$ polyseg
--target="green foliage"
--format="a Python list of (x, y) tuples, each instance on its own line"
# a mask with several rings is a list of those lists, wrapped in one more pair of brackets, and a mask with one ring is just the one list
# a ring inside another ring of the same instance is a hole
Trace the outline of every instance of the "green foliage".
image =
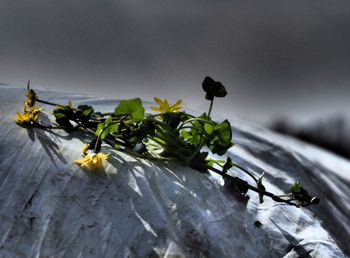
[(214, 165), (220, 165), (225, 163), (225, 161), (223, 160), (216, 159), (210, 158), (206, 158), (208, 167), (214, 167)]
[(214, 154), (223, 155), (225, 154), (227, 150), (233, 146), (232, 139), (232, 132), (230, 123), (226, 119), (225, 121), (219, 124), (217, 124), (213, 126), (213, 130), (210, 135), (210, 136), (207, 141), (207, 145), (208, 147)]
[[(99, 152), (103, 141), (118, 150), (139, 158), (173, 161), (183, 164), (203, 173), (210, 171), (220, 174), (227, 185), (236, 190), (240, 196), (245, 196), (249, 189), (259, 194), (259, 200), (261, 204), (265, 195), (278, 202), (284, 202), (299, 207), (319, 203), (319, 198), (311, 197), (306, 190), (302, 188), (299, 181), (292, 185), (290, 191), (287, 195), (278, 195), (267, 192), (263, 182), (264, 173), (257, 179), (253, 174), (236, 163), (228, 156), (226, 160), (216, 159), (214, 155), (224, 156), (233, 145), (231, 124), (227, 119), (220, 122), (214, 121), (210, 116), (213, 104), (214, 97), (225, 97), (227, 93), (225, 87), (220, 83), (207, 76), (202, 83), (203, 89), (206, 93), (206, 99), (211, 100), (209, 112), (198, 116), (194, 116), (183, 111), (179, 112), (181, 108), (180, 101), (171, 106), (168, 101), (155, 98), (163, 107), (152, 109), (161, 113), (154, 115), (146, 114), (140, 98), (122, 100), (112, 113), (95, 112), (94, 108), (88, 105), (80, 105), (75, 109), (70, 101), (67, 105), (60, 105), (39, 99), (33, 90), (28, 89), (26, 105), (30, 106), (36, 101), (55, 106), (53, 113), (58, 124), (67, 131), (82, 130), (86, 133), (91, 134), (95, 137), (90, 143), (85, 145), (90, 152)], [(232, 167), (238, 168), (254, 180), (254, 186), (243, 180), (228, 173)], [(282, 199), (286, 196), (291, 199)], [(88, 150), (84, 149), (83, 153)]]
[(165, 123), (173, 129), (176, 129), (180, 124), (180, 123), (185, 121), (190, 118), (189, 115), (184, 112), (167, 112), (162, 115), (163, 122)]
[(75, 114), (73, 109), (69, 103), (68, 105), (64, 106), (59, 105), (54, 109), (53, 114), (55, 116), (56, 120), (57, 123), (62, 126), (67, 130), (73, 130), (74, 128), (74, 127), (70, 121), (73, 121), (75, 118)]
[(75, 119), (76, 119), (82, 124), (85, 126), (89, 126), (89, 121), (91, 117), (94, 113), (94, 109), (90, 106), (86, 105), (79, 105), (75, 111)]
[(204, 126), (204, 130), (206, 134), (211, 135), (213, 133), (214, 129), (213, 125), (208, 123), (205, 123)]
[(62, 126), (67, 130), (71, 130), (75, 129), (75, 128), (71, 122), (73, 121), (83, 126), (87, 127), (91, 125), (90, 120), (91, 116), (94, 114), (94, 110), (91, 106), (85, 105), (79, 105), (76, 109), (74, 108), (73, 107), (71, 102), (69, 102), (68, 105), (64, 106), (60, 105), (57, 105), (53, 111), (57, 123)]
[(148, 138), (148, 137), (152, 138), (155, 134), (157, 127), (154, 121), (153, 120), (148, 118), (142, 121), (134, 128), (133, 132), (133, 136), (136, 141), (136, 143), (141, 143), (143, 140)]
[(90, 118), (93, 113), (94, 113), (94, 109), (90, 106), (86, 105), (80, 105), (77, 107), (77, 111), (78, 117), (81, 116), (81, 117)]
[(107, 135), (111, 134), (118, 133), (119, 129), (119, 123), (113, 123), (113, 122), (112, 118), (108, 118), (103, 122), (99, 123), (95, 132), (95, 135), (101, 139), (101, 140), (105, 139)]
[(140, 98), (133, 98), (135, 99), (124, 100), (120, 101), (119, 105), (115, 108), (115, 115), (117, 116), (121, 116), (125, 115), (130, 117), (133, 122), (139, 122), (143, 120), (145, 111)]

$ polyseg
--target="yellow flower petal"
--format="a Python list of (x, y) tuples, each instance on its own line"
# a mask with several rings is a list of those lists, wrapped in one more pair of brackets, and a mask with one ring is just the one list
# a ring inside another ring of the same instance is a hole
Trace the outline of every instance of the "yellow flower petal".
[(14, 117), (15, 122), (19, 123), (20, 124), (27, 124), (33, 121), (36, 121), (38, 117), (37, 113), (34, 113), (30, 111), (27, 111), (22, 113), (18, 112), (17, 113)]
[(90, 145), (88, 144), (84, 144), (82, 149), (82, 153), (83, 157), (87, 154), (87, 151)]
[(182, 101), (181, 99), (177, 101), (174, 105), (170, 105), (167, 99), (162, 100), (156, 97), (154, 97), (155, 102), (160, 106), (158, 107), (151, 107), (151, 109), (160, 113), (172, 112), (176, 112), (180, 111), (181, 107), (181, 103)]
[(92, 154), (87, 154), (84, 158), (79, 160), (75, 160), (74, 162), (79, 165), (83, 168), (90, 170), (95, 170), (99, 169), (103, 167), (103, 161), (107, 159), (108, 158), (108, 154), (101, 153), (95, 154), (97, 153), (90, 153)]
[(181, 104), (182, 100), (180, 100), (182, 99), (178, 100), (175, 104), (170, 107), (170, 112), (178, 112), (181, 108)]
[(160, 108), (156, 107), (149, 107), (153, 110), (159, 112), (161, 112)]
[(163, 104), (164, 103), (163, 107), (166, 108), (170, 107), (169, 103), (168, 103), (167, 99), (164, 99), (164, 100)]
[(162, 106), (163, 105), (163, 101), (160, 99), (156, 97), (154, 97), (155, 102), (160, 106)]

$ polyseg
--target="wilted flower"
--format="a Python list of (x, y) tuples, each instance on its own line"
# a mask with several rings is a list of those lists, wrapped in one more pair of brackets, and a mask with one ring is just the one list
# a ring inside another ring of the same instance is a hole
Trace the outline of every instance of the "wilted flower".
[(206, 94), (205, 98), (208, 100), (213, 100), (215, 96), (216, 97), (225, 97), (227, 94), (227, 92), (225, 88), (222, 84), (221, 82), (213, 80), (211, 77), (207, 76), (204, 80), (202, 84), (203, 89), (206, 93)]
[(30, 108), (34, 106), (36, 98), (36, 96), (35, 92), (31, 89), (27, 92), (27, 95), (26, 93), (27, 98), (24, 103), (25, 108)]
[(181, 105), (182, 100), (181, 99), (176, 102), (175, 104), (171, 105), (168, 103), (167, 99), (162, 100), (156, 97), (154, 97), (155, 102), (160, 106), (158, 107), (151, 107), (152, 110), (162, 113), (171, 112), (179, 112), (181, 109), (182, 108)]
[(83, 159), (79, 160), (75, 160), (74, 162), (79, 165), (83, 168), (85, 168), (89, 170), (95, 170), (99, 169), (103, 167), (103, 163), (102, 161), (107, 159), (108, 157), (108, 155), (103, 153), (92, 153), (85, 155), (85, 157)]
[(99, 153), (89, 152), (89, 149), (90, 145), (88, 144), (84, 144), (82, 149), (82, 153), (83, 159), (73, 161), (79, 165), (83, 168), (90, 170), (97, 170), (103, 167), (103, 161), (107, 159), (108, 158), (108, 154), (102, 153), (101, 152)]
[(27, 87), (27, 91), (26, 96), (27, 98), (24, 103), (24, 108), (25, 110), (28, 109), (32, 108), (35, 104), (35, 101), (37, 97), (35, 91), (32, 89), (30, 89), (30, 81), (28, 81)]

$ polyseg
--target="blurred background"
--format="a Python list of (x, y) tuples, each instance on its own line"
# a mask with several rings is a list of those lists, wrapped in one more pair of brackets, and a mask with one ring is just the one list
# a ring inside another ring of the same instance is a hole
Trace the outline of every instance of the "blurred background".
[(228, 97), (215, 104), (214, 114), (243, 118), (294, 135), (307, 132), (312, 135), (327, 132), (327, 136), (318, 136), (321, 140), (328, 137), (337, 146), (347, 138), (350, 85), (350, 0), (295, 0), (291, 1), (271, 0), (221, 0), (217, 1), (201, 0), (152, 0), (146, 1), (122, 0), (0, 0), (0, 83), (25, 86), (30, 78), (34, 87), (81, 93), (112, 98), (128, 98), (139, 96), (149, 100), (156, 96), (174, 101), (179, 98), (193, 108), (207, 110), (208, 103), (204, 100), (201, 83), (206, 74), (222, 82), (228, 90)]

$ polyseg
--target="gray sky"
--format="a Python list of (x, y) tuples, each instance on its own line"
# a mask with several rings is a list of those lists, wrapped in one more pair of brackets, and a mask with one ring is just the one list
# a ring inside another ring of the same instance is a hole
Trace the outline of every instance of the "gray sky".
[(207, 74), (220, 81), (228, 88), (228, 96), (215, 107), (216, 113), (238, 116), (263, 123), (277, 116), (287, 115), (302, 119), (349, 111), (350, 77), (350, 0), (295, 0), (291, 1), (271, 0), (260, 1), (240, 0), (199, 1), (179, 0), (175, 1), (97, 0), (0, 0), (0, 82), (24, 86), (29, 78), (34, 86), (65, 91), (82, 92), (115, 98), (125, 98), (140, 96), (150, 100), (153, 96), (166, 97), (173, 101), (180, 98), (195, 108), (206, 107), (208, 103), (202, 98), (201, 82)]

